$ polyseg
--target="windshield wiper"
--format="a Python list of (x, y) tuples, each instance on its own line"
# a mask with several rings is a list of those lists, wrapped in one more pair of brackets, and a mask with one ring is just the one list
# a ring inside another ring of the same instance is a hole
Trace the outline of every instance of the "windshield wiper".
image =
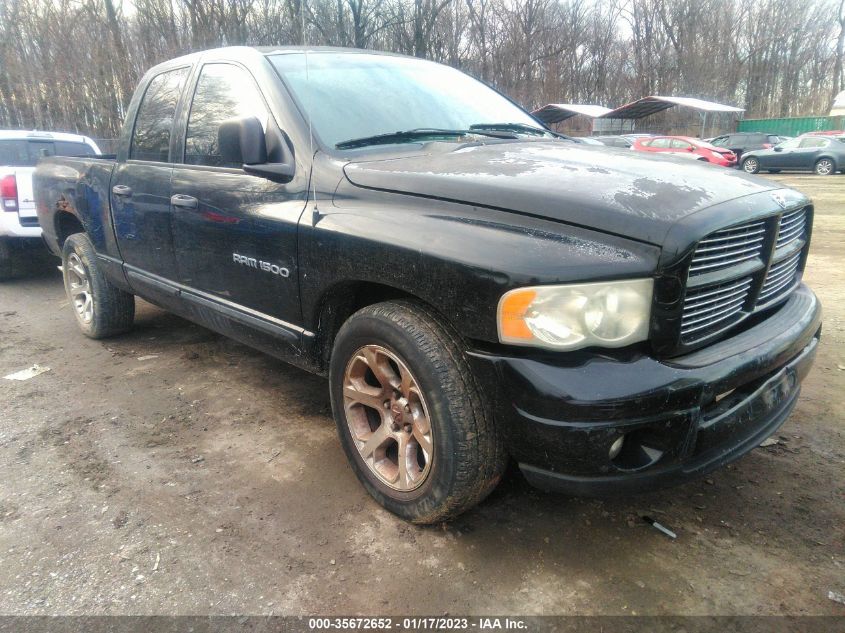
[(481, 135), (499, 138), (516, 138), (511, 134), (503, 134), (498, 132), (507, 132), (507, 130), (498, 131), (494, 130), (488, 131), (472, 129), (463, 130), (455, 129), (420, 128), (410, 130), (393, 132), (342, 141), (335, 144), (336, 149), (349, 149), (373, 145), (408, 142), (424, 138), (443, 136), (458, 137), (470, 135)]
[(569, 138), (547, 129), (526, 124), (520, 123), (506, 123), (482, 123), (470, 125), (470, 129), (475, 131), (482, 130), (503, 131), (532, 134), (539, 136), (551, 135), (563, 138)]

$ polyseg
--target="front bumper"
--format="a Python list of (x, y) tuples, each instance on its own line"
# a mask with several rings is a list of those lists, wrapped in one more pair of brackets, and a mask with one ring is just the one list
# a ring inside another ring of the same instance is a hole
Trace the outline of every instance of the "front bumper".
[[(507, 357), (472, 351), (473, 364), (495, 406), (495, 415), (505, 434), (509, 449), (529, 481), (538, 487), (581, 495), (602, 495), (634, 492), (678, 484), (713, 470), (744, 455), (781, 426), (797, 402), (801, 382), (813, 363), (821, 327), (821, 306), (811, 290), (802, 284), (784, 305), (758, 324), (728, 339), (683, 357), (661, 360), (641, 355), (623, 359), (592, 353), (576, 353), (559, 358)], [(625, 435), (620, 453), (611, 459), (610, 448), (621, 435)]]

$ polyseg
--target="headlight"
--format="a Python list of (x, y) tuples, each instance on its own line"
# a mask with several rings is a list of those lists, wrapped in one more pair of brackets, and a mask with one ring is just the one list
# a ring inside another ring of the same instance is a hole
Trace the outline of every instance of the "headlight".
[(503, 343), (541, 347), (558, 350), (571, 350), (589, 346), (620, 347), (647, 339), (653, 287), (653, 279), (638, 279), (609, 282), (517, 288), (503, 295), (499, 302), (497, 317), (499, 339)]

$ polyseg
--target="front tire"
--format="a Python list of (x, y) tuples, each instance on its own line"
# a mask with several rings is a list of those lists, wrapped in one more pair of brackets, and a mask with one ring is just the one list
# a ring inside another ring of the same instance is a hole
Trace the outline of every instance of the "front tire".
[(68, 237), (64, 244), (62, 253), (63, 275), (66, 293), (80, 328), (85, 335), (94, 339), (106, 338), (128, 331), (133, 324), (135, 307), (134, 296), (114, 286), (104, 275), (98, 263), (93, 245), (85, 233), (77, 233)]
[(343, 448), (360, 481), (375, 500), (401, 518), (420, 524), (434, 523), (453, 517), (478, 503), (492, 491), (502, 476), (507, 458), (481, 388), (477, 385), (457, 334), (421, 305), (404, 301), (381, 303), (361, 309), (346, 321), (335, 339), (330, 368), (330, 387), (333, 412)]
[(752, 157), (747, 157), (742, 162), (742, 167), (745, 172), (751, 174), (757, 174), (760, 170), (760, 166), (759, 162), (756, 158)]
[(818, 175), (826, 176), (835, 173), (836, 169), (835, 165), (833, 160), (828, 158), (823, 158), (818, 160), (815, 164), (814, 168), (814, 172)]

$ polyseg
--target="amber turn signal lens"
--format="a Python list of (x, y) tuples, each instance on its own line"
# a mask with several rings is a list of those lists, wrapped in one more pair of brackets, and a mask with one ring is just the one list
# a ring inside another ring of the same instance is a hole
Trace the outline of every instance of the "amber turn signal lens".
[(509, 339), (523, 339), (530, 340), (534, 336), (525, 321), (526, 312), (536, 297), (536, 291), (529, 289), (519, 291), (513, 291), (505, 295), (499, 307), (499, 320), (500, 334)]

